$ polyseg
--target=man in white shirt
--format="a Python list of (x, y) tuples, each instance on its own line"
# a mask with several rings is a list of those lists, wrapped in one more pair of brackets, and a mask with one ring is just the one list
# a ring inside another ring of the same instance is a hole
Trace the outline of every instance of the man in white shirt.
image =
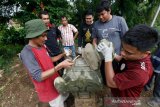
[(78, 34), (78, 31), (74, 25), (70, 24), (68, 24), (68, 20), (66, 16), (62, 16), (64, 17), (61, 17), (61, 21), (62, 25), (61, 24), (58, 28), (61, 32), (62, 39), (62, 43), (64, 47), (65, 50), (69, 50), (69, 48), (72, 52), (72, 58), (74, 58), (76, 56), (75, 51), (75, 45), (74, 41), (76, 38)]

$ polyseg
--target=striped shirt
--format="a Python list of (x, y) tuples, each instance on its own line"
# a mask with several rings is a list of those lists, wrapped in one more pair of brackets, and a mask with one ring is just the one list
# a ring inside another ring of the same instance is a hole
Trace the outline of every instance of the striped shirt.
[(66, 26), (60, 25), (58, 28), (61, 32), (62, 39), (64, 47), (65, 46), (70, 46), (74, 45), (74, 34), (72, 33), (76, 33), (78, 31), (75, 27), (74, 25), (70, 24), (69, 24)]

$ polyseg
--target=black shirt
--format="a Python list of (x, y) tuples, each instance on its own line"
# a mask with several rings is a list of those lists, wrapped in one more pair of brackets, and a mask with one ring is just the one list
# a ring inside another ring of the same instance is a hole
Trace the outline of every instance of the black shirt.
[(82, 46), (83, 47), (88, 43), (92, 43), (92, 39), (91, 34), (92, 34), (93, 24), (89, 25), (86, 24), (86, 23), (82, 23), (84, 24), (81, 24), (80, 29), (80, 33), (78, 37), (78, 46), (81, 47)]
[(57, 39), (61, 38), (61, 34), (57, 27), (51, 27), (48, 32), (47, 35), (47, 39), (45, 43), (48, 49), (48, 51), (51, 57), (55, 56), (61, 53), (62, 53), (61, 49), (57, 41)]

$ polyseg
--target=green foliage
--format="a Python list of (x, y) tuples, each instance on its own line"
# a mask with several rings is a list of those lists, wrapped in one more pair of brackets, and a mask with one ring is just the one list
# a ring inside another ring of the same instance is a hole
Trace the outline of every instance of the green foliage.
[(69, 20), (70, 19), (71, 19), (72, 14), (75, 14), (70, 10), (72, 10), (72, 6), (66, 1), (68, 0), (49, 0), (45, 1), (47, 0), (42, 0), (42, 1), (44, 5), (44, 10), (47, 10), (48, 11), (50, 16), (51, 22), (57, 25), (58, 25), (60, 24), (61, 16), (67, 16)]
[(156, 21), (154, 26), (159, 32), (160, 34), (160, 19), (159, 21), (160, 17), (160, 12), (159, 14)]
[(22, 46), (20, 45), (8, 45), (0, 44), (0, 69), (5, 69), (5, 71), (8, 67), (8, 65), (12, 62), (14, 55), (15, 57), (17, 53), (19, 53), (22, 48)]
[(129, 27), (132, 27), (136, 25), (137, 24), (141, 23), (150, 25), (156, 10), (158, 5), (159, 5), (160, 1), (158, 0), (135, 0), (137, 1), (133, 0), (116, 0), (112, 5), (112, 13), (118, 15), (123, 16), (125, 18), (127, 23)]
[(1, 36), (1, 42), (4, 44), (24, 44), (25, 43), (24, 39), (25, 41), (24, 36), (25, 38), (25, 33), (23, 28), (18, 30), (17, 30), (13, 27), (9, 29), (7, 29), (5, 28), (1, 33), (0, 38)]
[(73, 16), (73, 19), (76, 21), (73, 23), (78, 23), (79, 26), (80, 24), (80, 23), (84, 21), (85, 13), (87, 10), (92, 10), (94, 14), (96, 10), (96, 6), (99, 4), (100, 0), (74, 0), (74, 11), (72, 11), (76, 14)]

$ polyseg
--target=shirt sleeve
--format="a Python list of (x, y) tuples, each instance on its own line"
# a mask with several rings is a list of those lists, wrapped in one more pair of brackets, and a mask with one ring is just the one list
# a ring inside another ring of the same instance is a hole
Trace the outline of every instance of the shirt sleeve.
[(71, 25), (71, 27), (74, 33), (78, 32), (77, 28), (75, 26)]
[(121, 37), (128, 31), (128, 27), (126, 22), (124, 18), (122, 16), (121, 21), (120, 27), (121, 29)]
[[(137, 86), (141, 84), (142, 84), (142, 80), (143, 76), (142, 78), (141, 75), (133, 71), (125, 71), (122, 73), (118, 73), (114, 76), (113, 80), (114, 80), (119, 90), (123, 90), (131, 88), (135, 86)], [(142, 72), (141, 70), (140, 72)]]
[(42, 71), (39, 65), (34, 56), (32, 52), (27, 49), (25, 50), (23, 50), (20, 55), (22, 61), (25, 66), (29, 72), (30, 76), (34, 79), (39, 82), (41, 81), (41, 77)]
[(97, 38), (98, 32), (97, 34), (97, 30), (94, 23), (93, 27), (92, 32), (91, 36), (92, 34), (92, 39), (95, 38)]

